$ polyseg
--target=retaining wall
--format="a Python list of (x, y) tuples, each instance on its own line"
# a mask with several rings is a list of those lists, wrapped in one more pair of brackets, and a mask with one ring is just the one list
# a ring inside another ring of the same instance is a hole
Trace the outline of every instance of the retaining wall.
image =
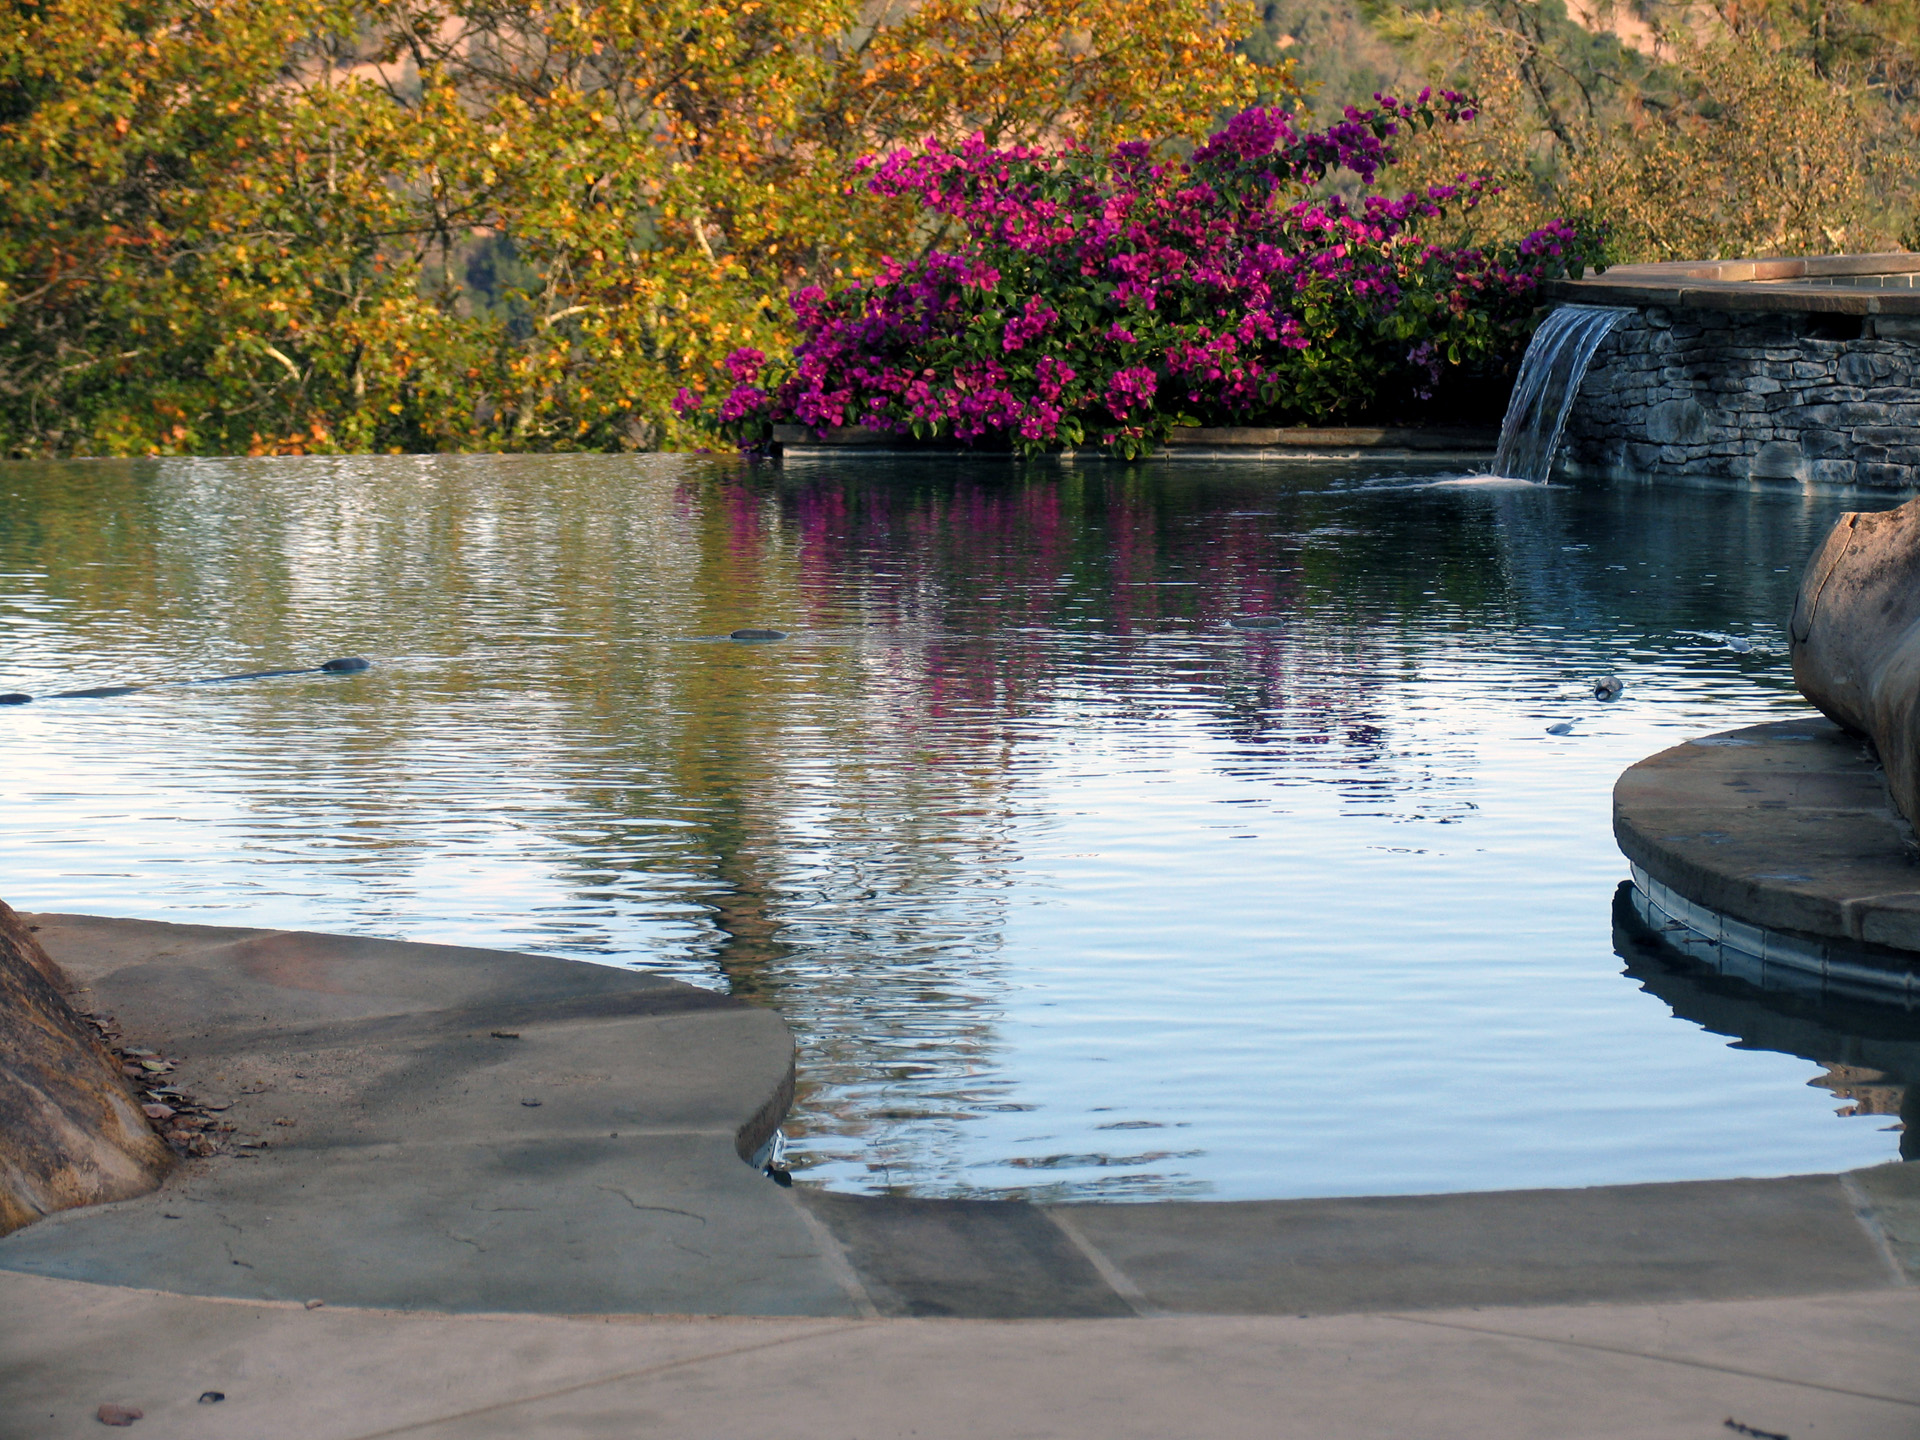
[(1770, 313), (1647, 306), (1622, 319), (1597, 351), (1569, 419), (1560, 465), (1571, 477), (1711, 478), (1743, 481), (1800, 482), (1898, 490), (1920, 487), (1920, 316)]
[(1920, 254), (1899, 253), (1620, 265), (1594, 276), (1551, 283), (1545, 289), (1550, 300), (1623, 307), (1633, 311), (1602, 344), (1575, 401), (1561, 454), (1561, 469), (1571, 477), (1706, 479), (1910, 490), (1920, 485)]

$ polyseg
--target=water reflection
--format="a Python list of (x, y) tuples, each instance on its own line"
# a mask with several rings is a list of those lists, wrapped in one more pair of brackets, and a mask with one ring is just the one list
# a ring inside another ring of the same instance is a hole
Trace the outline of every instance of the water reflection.
[[(753, 468), (725, 458), (580, 455), (0, 466), (0, 688), (37, 692), (373, 654), (378, 670), (0, 711), (0, 895), (36, 906), (500, 944), (657, 969), (778, 1004), (803, 1043), (793, 1154), (813, 1179), (851, 1189), (1094, 1197), (1392, 1192), (1802, 1170), (1879, 1159), (1891, 1141), (1819, 1110), (1784, 1068), (1707, 1043), (1618, 979), (1590, 899), (1623, 872), (1608, 831), (1607, 791), (1620, 768), (1684, 734), (1793, 713), (1778, 631), (1800, 558), (1843, 500), (1724, 492), (1449, 487), (1354, 466), (1023, 466), (936, 461)], [(1672, 1090), (1714, 1098), (1724, 1125), (1672, 1105)], [(1596, 706), (1588, 677), (1619, 672), (1627, 697)], [(742, 625), (789, 631), (778, 644), (715, 641)]]
[(1834, 1112), (1842, 1118), (1881, 1117), (1887, 1131), (1899, 1134), (1899, 1158), (1920, 1160), (1920, 1014), (1904, 1006), (1808, 994), (1803, 981), (1788, 989), (1771, 989), (1723, 974), (1663, 939), (1633, 908), (1630, 884), (1623, 883), (1614, 901), (1614, 942), (1629, 975), (1671, 1007), (1676, 1017), (1733, 1040), (1736, 1046), (1794, 1056), (1822, 1067), (1807, 1083), (1842, 1102)]

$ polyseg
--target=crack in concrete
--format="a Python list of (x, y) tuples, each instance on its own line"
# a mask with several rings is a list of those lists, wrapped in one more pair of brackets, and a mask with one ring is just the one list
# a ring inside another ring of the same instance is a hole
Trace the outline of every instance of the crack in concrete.
[(636, 1200), (622, 1188), (597, 1184), (594, 1188), (616, 1195), (625, 1200), (634, 1210), (653, 1211), (678, 1215), (697, 1220), (704, 1226), (707, 1222), (706, 1217), (697, 1213), (671, 1207), (645, 1204)]
[[(251, 1263), (238, 1259), (233, 1252), (233, 1240), (222, 1237), (221, 1246), (230, 1264), (244, 1268), (255, 1268)], [(216, 1210), (210, 1212), (218, 1222), (226, 1226), (234, 1232), (236, 1236), (244, 1237), (246, 1232), (243, 1227), (229, 1219), (224, 1212)]]
[(1038, 1207), (1041, 1215), (1053, 1225), (1088, 1262), (1111, 1291), (1129, 1306), (1137, 1317), (1152, 1318), (1169, 1314), (1166, 1310), (1155, 1304), (1124, 1270), (1094, 1244), (1068, 1215), (1052, 1207)]
[(1903, 1288), (1912, 1285), (1907, 1268), (1883, 1222), (1877, 1206), (1854, 1174), (1843, 1174), (1839, 1176), (1839, 1184), (1853, 1207), (1854, 1217), (1863, 1229), (1892, 1276), (1895, 1285)]
[(1519, 1340), (1610, 1354), (1808, 1389), (1920, 1410), (1920, 1398), (1896, 1396), (1774, 1374), (1716, 1362), (1681, 1356), (1664, 1355), (1624, 1346), (1520, 1332), (1406, 1314), (1385, 1313), (1380, 1316), (1384, 1319), (1501, 1338)]
[(840, 1335), (869, 1327), (878, 1321), (857, 1321), (812, 1328), (820, 1322), (811, 1322), (807, 1331), (770, 1340), (652, 1364), (535, 1394), (499, 1401), (465, 1410), (354, 1436), (349, 1440), (378, 1440), (496, 1414), (614, 1384), (646, 1378), (676, 1370), (810, 1340)]

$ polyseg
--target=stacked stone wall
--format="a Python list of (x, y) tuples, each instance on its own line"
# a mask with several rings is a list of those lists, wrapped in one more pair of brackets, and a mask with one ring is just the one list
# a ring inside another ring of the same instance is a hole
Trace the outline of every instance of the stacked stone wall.
[(1622, 319), (1598, 349), (1569, 417), (1560, 464), (1570, 477), (1638, 477), (1810, 483), (1892, 490), (1920, 489), (1920, 318), (1778, 313), (1645, 307)]

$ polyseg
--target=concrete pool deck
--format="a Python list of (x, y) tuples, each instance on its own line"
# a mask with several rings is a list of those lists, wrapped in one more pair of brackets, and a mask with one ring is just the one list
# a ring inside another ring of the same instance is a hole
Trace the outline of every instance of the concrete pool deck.
[(86, 991), (81, 1008), (116, 1013), (129, 1041), (180, 1061), (168, 1080), (217, 1103), (255, 1149), (185, 1163), (150, 1197), (52, 1216), (0, 1240), (0, 1438), (92, 1433), (100, 1403), (138, 1406), (149, 1435), (633, 1434), (1061, 1435), (1707, 1435), (1727, 1416), (1774, 1434), (1920, 1435), (1920, 1167), (1893, 1165), (1836, 1176), (1460, 1195), (1267, 1202), (1063, 1206), (849, 1197), (775, 1186), (739, 1158), (775, 1125), (791, 1094), (793, 1043), (773, 1012), (646, 974), (502, 952), (271, 931), (38, 915), (39, 939)]

